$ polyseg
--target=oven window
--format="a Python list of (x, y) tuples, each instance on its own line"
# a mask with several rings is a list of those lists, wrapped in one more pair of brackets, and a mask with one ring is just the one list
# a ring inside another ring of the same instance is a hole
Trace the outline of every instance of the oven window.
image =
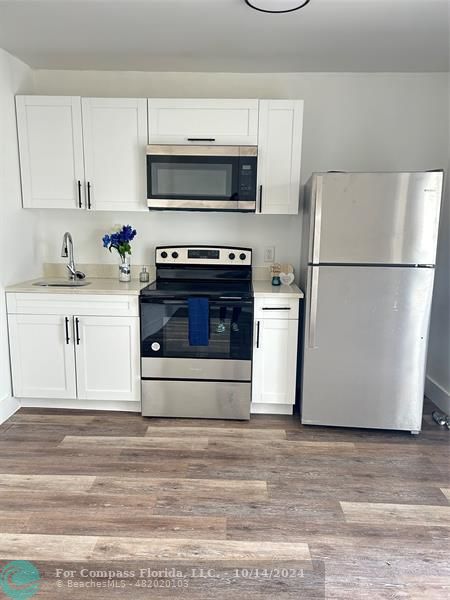
[(251, 303), (243, 304), (226, 302), (210, 303), (210, 334), (208, 346), (190, 346), (189, 341), (189, 328), (187, 303), (167, 304), (150, 302), (141, 304), (141, 315), (142, 356), (147, 357), (153, 356), (171, 358), (205, 358), (243, 360), (251, 360), (253, 321), (253, 309)]

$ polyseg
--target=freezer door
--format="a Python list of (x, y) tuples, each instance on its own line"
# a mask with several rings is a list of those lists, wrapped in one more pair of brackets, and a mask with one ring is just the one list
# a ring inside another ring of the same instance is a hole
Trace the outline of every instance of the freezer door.
[(309, 267), (306, 307), (302, 395), (302, 423), (306, 424), (408, 430), (420, 430), (421, 426), (428, 330), (434, 272), (432, 268), (382, 267), (324, 267)]
[(314, 176), (311, 198), (313, 215), (311, 225), (310, 263), (381, 264), (435, 264), (439, 216), (443, 182), (443, 172), (419, 173), (331, 173)]

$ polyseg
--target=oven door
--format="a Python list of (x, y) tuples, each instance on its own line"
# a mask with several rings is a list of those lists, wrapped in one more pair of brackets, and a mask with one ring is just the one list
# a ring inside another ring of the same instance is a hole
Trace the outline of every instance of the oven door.
[(140, 307), (141, 315), (141, 359), (154, 359), (158, 358), (173, 359), (211, 359), (223, 361), (250, 361), (252, 356), (253, 316), (253, 300), (216, 299), (209, 302), (210, 337), (208, 346), (194, 346), (189, 344), (189, 324), (187, 299), (159, 299), (147, 297), (141, 297)]
[(237, 147), (193, 147), (149, 146), (147, 157), (147, 196), (149, 209), (165, 210), (198, 210), (243, 211), (254, 212), (256, 208), (256, 179), (257, 157), (253, 155), (240, 155), (241, 148)]

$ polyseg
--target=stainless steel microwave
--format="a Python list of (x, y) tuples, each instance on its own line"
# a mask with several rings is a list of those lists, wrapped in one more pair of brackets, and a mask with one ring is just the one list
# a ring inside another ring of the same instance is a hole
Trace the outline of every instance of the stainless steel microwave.
[(181, 145), (148, 145), (147, 150), (147, 198), (149, 210), (187, 210), (255, 212), (257, 197), (257, 146), (224, 146), (202, 145), (185, 146)]

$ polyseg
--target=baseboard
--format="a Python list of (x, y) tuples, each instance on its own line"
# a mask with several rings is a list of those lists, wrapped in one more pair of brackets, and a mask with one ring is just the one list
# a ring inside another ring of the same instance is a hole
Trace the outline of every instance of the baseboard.
[(4, 423), (7, 420), (20, 408), (20, 405), (16, 398), (9, 396), (5, 396), (0, 402), (0, 424)]
[(427, 376), (425, 384), (425, 396), (435, 404), (439, 408), (446, 414), (450, 414), (450, 393), (441, 386), (435, 381), (431, 377)]
[(75, 399), (71, 400), (63, 399), (22, 398), (19, 398), (20, 407), (50, 408), (61, 409), (116, 411), (132, 412), (141, 413), (141, 403), (133, 401), (115, 401), (83, 400)]
[(289, 404), (279, 404), (257, 403), (251, 403), (251, 414), (261, 414), (284, 415), (292, 415), (293, 413), (294, 406)]

